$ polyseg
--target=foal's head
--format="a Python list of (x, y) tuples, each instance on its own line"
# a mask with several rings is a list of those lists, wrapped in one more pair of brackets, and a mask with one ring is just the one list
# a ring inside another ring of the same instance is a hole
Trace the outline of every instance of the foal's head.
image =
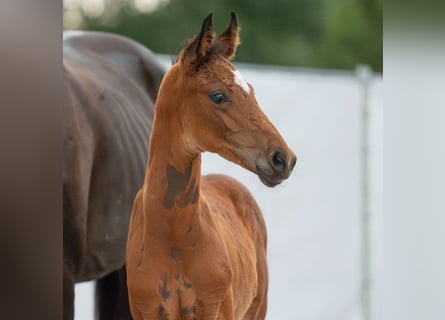
[(216, 38), (212, 22), (212, 14), (208, 15), (204, 21), (200, 32), (181, 52), (177, 61), (166, 75), (159, 96), (161, 100), (165, 94), (174, 100), (171, 110), (165, 110), (169, 116), (178, 119), (182, 137), (186, 149), (193, 153), (207, 151), (217, 153), (228, 160), (232, 161), (257, 174), (263, 183), (268, 186), (274, 186), (288, 178), (296, 162), (296, 158), (274, 126), (270, 122), (258, 106), (252, 86), (245, 81), (240, 73), (229, 61), (233, 59), (239, 41), (237, 15), (232, 11), (230, 26)]

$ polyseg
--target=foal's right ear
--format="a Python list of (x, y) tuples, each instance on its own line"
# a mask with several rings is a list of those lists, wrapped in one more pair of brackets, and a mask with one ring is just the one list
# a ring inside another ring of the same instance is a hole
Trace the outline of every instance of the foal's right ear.
[(223, 55), (227, 60), (232, 60), (235, 56), (236, 49), (240, 42), (239, 37), (239, 32), (238, 19), (235, 11), (231, 11), (231, 18), (230, 23), (226, 30), (219, 36), (215, 42), (218, 46), (218, 53)]
[(200, 33), (185, 47), (181, 53), (180, 60), (184, 60), (185, 59), (193, 63), (198, 63), (202, 61), (206, 56), (213, 42), (215, 35), (212, 18), (214, 14), (209, 13), (202, 23), (202, 27)]

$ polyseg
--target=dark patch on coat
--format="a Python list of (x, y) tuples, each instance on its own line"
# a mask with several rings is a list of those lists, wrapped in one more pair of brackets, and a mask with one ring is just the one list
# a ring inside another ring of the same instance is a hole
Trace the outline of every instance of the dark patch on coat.
[(168, 320), (165, 309), (162, 305), (159, 305), (158, 314), (159, 312), (159, 318), (162, 320)]
[(163, 300), (165, 301), (169, 299), (171, 294), (171, 290), (170, 292), (167, 287), (168, 284), (167, 277), (165, 274), (161, 279), (162, 284), (159, 287), (159, 292)]
[(178, 250), (175, 246), (171, 246), (171, 250), (170, 254), (172, 259), (174, 260), (178, 260), (180, 258), (180, 254)]
[(192, 286), (192, 284), (187, 282), (185, 279), (183, 282), (183, 284), (186, 289), (190, 289)]
[(185, 307), (181, 308), (181, 312), (182, 316), (186, 317), (187, 316), (192, 315), (196, 315), (196, 307), (194, 306), (190, 306), (192, 307)]
[(197, 202), (199, 193), (195, 178), (193, 179), (187, 189), (184, 195), (181, 196), (178, 200), (177, 205), (181, 208), (183, 208), (189, 205), (189, 204), (193, 204)]
[(195, 178), (190, 182), (192, 166), (187, 167), (184, 173), (179, 172), (173, 165), (167, 164), (167, 178), (168, 184), (166, 193), (164, 199), (164, 206), (167, 210), (171, 210), (175, 204), (175, 202), (178, 207), (183, 208), (191, 204), (195, 204), (198, 199), (199, 193)]

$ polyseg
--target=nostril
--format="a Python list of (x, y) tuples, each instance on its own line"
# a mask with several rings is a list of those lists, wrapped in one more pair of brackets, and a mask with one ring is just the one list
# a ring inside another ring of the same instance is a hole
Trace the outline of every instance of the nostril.
[(278, 151), (277, 151), (273, 153), (271, 157), (271, 165), (274, 169), (275, 170), (279, 172), (283, 172), (285, 170), (286, 166), (286, 157), (282, 152)]

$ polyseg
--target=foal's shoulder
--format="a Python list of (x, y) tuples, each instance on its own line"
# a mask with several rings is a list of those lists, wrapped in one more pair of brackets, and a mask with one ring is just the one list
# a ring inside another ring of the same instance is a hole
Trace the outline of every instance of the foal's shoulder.
[(214, 191), (218, 191), (219, 195), (224, 195), (230, 199), (236, 206), (244, 205), (257, 207), (256, 201), (248, 189), (240, 182), (234, 178), (226, 175), (220, 174), (211, 174), (203, 176), (202, 181), (202, 188)]
[(252, 236), (256, 239), (262, 238), (262, 241), (266, 241), (265, 238), (266, 231), (265, 224), (260, 208), (252, 195), (246, 187), (239, 181), (229, 176), (220, 174), (211, 174), (203, 177), (201, 186), (207, 197), (210, 198), (216, 197), (221, 199), (221, 197), (231, 202), (235, 209), (236, 214), (243, 222), (243, 223)]

